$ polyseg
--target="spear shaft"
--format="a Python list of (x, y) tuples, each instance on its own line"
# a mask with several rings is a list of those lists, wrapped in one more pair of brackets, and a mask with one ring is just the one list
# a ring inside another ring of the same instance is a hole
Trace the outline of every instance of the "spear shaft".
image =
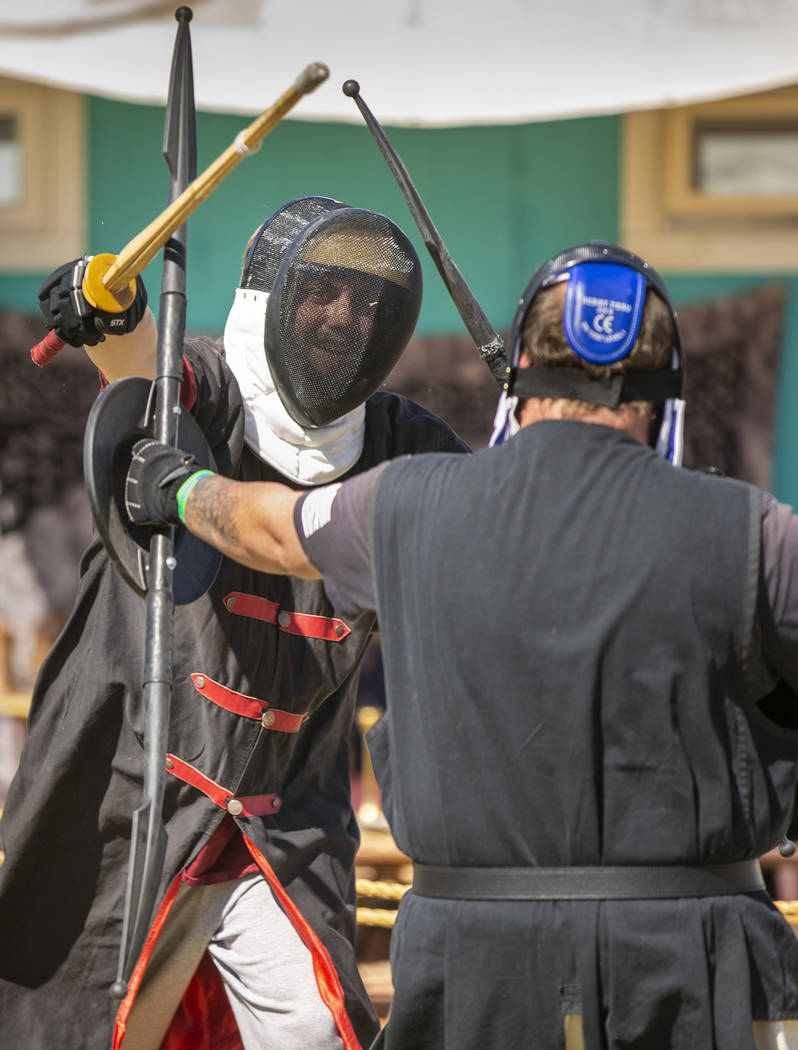
[[(159, 895), (167, 840), (162, 814), (166, 780), (165, 762), (171, 701), (174, 596), (173, 581), (173, 529), (154, 531), (150, 544), (147, 580), (143, 696), (145, 719), (143, 801), (132, 817), (130, 852), (122, 935), (116, 979), (110, 990), (111, 998), (122, 999), (127, 993), (127, 984), (144, 943)], [(187, 226), (185, 222), (172, 233), (165, 245), (160, 298), (156, 377), (153, 384), (154, 406), (153, 432), (158, 441), (175, 446), (177, 442), (183, 340), (185, 335)], [(183, 5), (176, 12), (178, 27), (173, 54), (164, 132), (163, 151), (170, 173), (169, 201), (177, 200), (196, 175), (196, 118), (189, 23), (193, 12)]]

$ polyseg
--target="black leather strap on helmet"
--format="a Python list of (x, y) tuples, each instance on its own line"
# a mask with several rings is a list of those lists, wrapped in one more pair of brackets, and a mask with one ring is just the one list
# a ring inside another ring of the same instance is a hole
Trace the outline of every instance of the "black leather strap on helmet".
[(615, 375), (606, 379), (595, 379), (579, 368), (528, 368), (517, 371), (512, 388), (514, 395), (523, 398), (561, 398), (585, 401), (598, 406), (616, 408), (623, 403), (634, 401), (651, 401), (658, 402), (681, 396), (682, 378), (680, 373), (670, 369), (639, 370), (625, 375)]

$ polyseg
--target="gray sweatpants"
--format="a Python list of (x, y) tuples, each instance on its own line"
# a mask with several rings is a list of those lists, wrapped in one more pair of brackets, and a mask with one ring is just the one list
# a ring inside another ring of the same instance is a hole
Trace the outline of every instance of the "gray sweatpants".
[(253, 874), (240, 880), (199, 887), (181, 886), (157, 943), (128, 1020), (122, 1050), (158, 1050), (186, 988), (207, 948), (221, 977), (246, 1050), (341, 1050), (343, 1045), (332, 1016), (319, 995), (310, 954), (260, 874)]

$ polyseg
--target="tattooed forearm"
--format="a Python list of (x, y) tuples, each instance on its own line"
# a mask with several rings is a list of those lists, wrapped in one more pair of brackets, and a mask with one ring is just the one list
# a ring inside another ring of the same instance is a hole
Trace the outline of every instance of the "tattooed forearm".
[(222, 477), (216, 475), (200, 478), (193, 491), (186, 515), (188, 525), (193, 528), (201, 529), (203, 537), (236, 559), (236, 553), (240, 553), (240, 538), (234, 513), (236, 501), (232, 491), (234, 487)]
[(219, 475), (208, 475), (199, 478), (187, 498), (184, 511), (184, 523), (195, 534), (231, 558), (257, 570), (273, 573), (296, 575), (308, 578), (319, 578), (319, 573), (306, 557), (294, 527), (293, 509), (299, 493), (277, 483), (237, 482)]

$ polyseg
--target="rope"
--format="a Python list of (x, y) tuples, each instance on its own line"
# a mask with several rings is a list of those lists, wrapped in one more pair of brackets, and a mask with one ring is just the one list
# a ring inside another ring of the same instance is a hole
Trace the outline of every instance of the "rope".
[(410, 889), (410, 885), (392, 881), (375, 881), (359, 878), (356, 881), (356, 890), (358, 897), (380, 898), (386, 900), (400, 900), (405, 893)]
[[(410, 885), (392, 881), (375, 881), (358, 877), (356, 881), (356, 891), (359, 899), (367, 898), (398, 902), (410, 888)], [(398, 912), (395, 908), (384, 908), (362, 907), (357, 908), (357, 925), (390, 929), (395, 923)]]
[(787, 920), (793, 924), (798, 925), (798, 900), (790, 901), (774, 901), (776, 907), (780, 910)]
[(398, 912), (394, 910), (367, 908), (361, 908), (359, 907), (357, 911), (357, 919), (358, 925), (391, 929), (395, 923)]

